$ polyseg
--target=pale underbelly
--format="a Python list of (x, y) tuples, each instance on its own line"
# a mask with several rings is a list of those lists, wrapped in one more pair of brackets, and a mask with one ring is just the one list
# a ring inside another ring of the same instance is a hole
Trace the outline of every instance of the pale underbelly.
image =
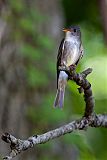
[(78, 60), (80, 56), (79, 53), (80, 55), (79, 50), (77, 47), (73, 47), (75, 48), (70, 51), (72, 52), (69, 52), (66, 58), (66, 65), (67, 67), (71, 65), (74, 65)]
[(78, 43), (78, 41), (74, 39), (69, 38), (71, 39), (65, 41), (64, 43), (62, 55), (61, 60), (61, 64), (66, 66), (69, 67), (70, 65), (74, 65), (78, 60), (80, 57), (80, 43)]

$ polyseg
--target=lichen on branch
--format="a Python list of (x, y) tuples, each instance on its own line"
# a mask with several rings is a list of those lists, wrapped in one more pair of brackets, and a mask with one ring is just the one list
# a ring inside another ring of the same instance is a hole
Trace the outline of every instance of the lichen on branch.
[(91, 85), (86, 78), (92, 71), (92, 69), (90, 68), (78, 74), (79, 73), (76, 73), (75, 69), (71, 70), (72, 69), (60, 68), (60, 70), (63, 70), (67, 72), (69, 76), (69, 80), (73, 80), (79, 87), (78, 89), (79, 93), (84, 92), (84, 99), (86, 106), (85, 104), (85, 109), (83, 117), (81, 119), (73, 121), (67, 124), (56, 129), (52, 130), (40, 135), (34, 135), (25, 140), (18, 139), (12, 135), (8, 133), (4, 133), (1, 138), (2, 138), (3, 141), (10, 144), (10, 147), (11, 151), (9, 155), (10, 156), (6, 156), (2, 159), (6, 159), (9, 160), (16, 156), (21, 152), (33, 147), (35, 145), (45, 143), (51, 140), (52, 139), (57, 138), (66, 134), (71, 133), (76, 130), (83, 130), (89, 127), (107, 127), (107, 115), (105, 114), (98, 114), (100, 115), (95, 114), (94, 109), (94, 104), (95, 106), (94, 99), (92, 92)]

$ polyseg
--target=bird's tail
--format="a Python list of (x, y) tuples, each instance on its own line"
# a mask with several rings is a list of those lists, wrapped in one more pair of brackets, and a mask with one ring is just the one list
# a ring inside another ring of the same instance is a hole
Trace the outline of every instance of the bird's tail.
[(62, 108), (63, 107), (64, 99), (65, 87), (67, 82), (68, 76), (64, 71), (60, 71), (58, 82), (58, 87), (55, 100), (54, 105), (55, 107), (59, 107)]
[(64, 90), (58, 89), (57, 90), (56, 96), (54, 104), (55, 107), (59, 107), (62, 108), (63, 106), (64, 100), (64, 96), (65, 88)]

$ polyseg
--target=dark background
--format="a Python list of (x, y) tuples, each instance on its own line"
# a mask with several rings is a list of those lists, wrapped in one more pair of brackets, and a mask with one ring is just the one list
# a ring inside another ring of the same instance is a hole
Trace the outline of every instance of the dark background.
[[(0, 3), (0, 135), (4, 132), (8, 132), (21, 139), (25, 139), (34, 134), (40, 134), (56, 128), (82, 116), (84, 111), (84, 106), (83, 95), (78, 94), (77, 86), (72, 82), (68, 82), (66, 90), (64, 107), (63, 110), (53, 108), (53, 104), (56, 91), (56, 58), (59, 44), (64, 35), (63, 36), (62, 28), (74, 24), (78, 25), (81, 27), (84, 50), (84, 56), (77, 68), (78, 72), (92, 66), (93, 71), (88, 80), (91, 82), (96, 105), (94, 110), (98, 113), (107, 113), (107, 35), (107, 4), (106, 0), (95, 0), (91, 1), (87, 0), (45, 0), (41, 1), (37, 0), (1, 0)], [(90, 128), (86, 131), (77, 131), (59, 138), (51, 141), (45, 144), (36, 146), (32, 149), (25, 152), (14, 159), (27, 160), (63, 160), (67, 159), (72, 160), (107, 160), (107, 129), (101, 128)], [(0, 140), (0, 156), (6, 155), (9, 151), (9, 147)]]

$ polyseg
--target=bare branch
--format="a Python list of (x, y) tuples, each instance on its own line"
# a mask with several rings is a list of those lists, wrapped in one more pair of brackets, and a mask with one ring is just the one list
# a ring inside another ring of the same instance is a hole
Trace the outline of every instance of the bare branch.
[(6, 133), (2, 135), (2, 140), (3, 140), (8, 143), (10, 144), (11, 152), (9, 156), (4, 157), (4, 159), (11, 159), (21, 152), (33, 147), (34, 145), (39, 144), (45, 143), (48, 142), (48, 141), (53, 139), (59, 137), (68, 133), (70, 133), (76, 130), (83, 130), (85, 127), (85, 130), (88, 126), (95, 127), (107, 127), (107, 115), (93, 115), (93, 116), (88, 119), (89, 118), (83, 117), (82, 119), (74, 121), (68, 124), (54, 130), (48, 132), (41, 135), (34, 135), (31, 137), (30, 137), (26, 140), (21, 140), (16, 138), (10, 134)]
[(91, 70), (93, 69), (89, 68), (88, 69), (79, 74), (76, 73), (74, 69), (74, 71), (71, 71), (71, 73), (69, 77), (69, 79), (73, 80), (77, 83), (76, 84), (80, 86), (79, 90), (80, 94), (83, 89), (84, 92), (84, 99), (86, 103), (85, 111), (84, 116), (87, 117), (91, 116), (93, 112), (94, 104), (94, 99), (92, 93), (91, 85), (86, 78), (88, 74), (89, 74), (93, 71)]
[(48, 141), (52, 139), (56, 138), (65, 134), (70, 133), (75, 130), (78, 129), (83, 129), (88, 124), (88, 120), (85, 118), (82, 119), (77, 121), (74, 121), (66, 125), (56, 129), (48, 132), (41, 135), (35, 135), (31, 137), (30, 136), (27, 140), (23, 140), (17, 139), (13, 136), (7, 133), (6, 132), (3, 136), (2, 134), (2, 140), (3, 140), (8, 143), (10, 143), (11, 152), (9, 156), (4, 157), (4, 159), (11, 159), (16, 156), (16, 155), (22, 151), (27, 150), (27, 149), (32, 147), (36, 144), (46, 143)]
[(105, 127), (106, 129), (107, 125), (107, 114), (98, 114), (100, 115), (95, 115), (94, 118), (93, 122), (91, 124), (92, 127)]
[(80, 86), (79, 90), (80, 94), (82, 92), (84, 92), (84, 97), (85, 103), (86, 103), (84, 116), (80, 119), (67, 124), (54, 130), (48, 132), (40, 135), (34, 135), (30, 137), (26, 140), (21, 140), (16, 138), (10, 134), (8, 133), (3, 134), (1, 138), (2, 138), (3, 141), (10, 144), (11, 151), (9, 155), (9, 156), (4, 157), (4, 159), (8, 159), (9, 160), (11, 159), (21, 152), (33, 147), (34, 145), (39, 144), (45, 143), (52, 139), (59, 137), (65, 134), (70, 133), (76, 130), (81, 130), (85, 129), (90, 126), (91, 127), (107, 127), (107, 115), (104, 114), (96, 115), (93, 110), (94, 110), (94, 99), (92, 94), (91, 85), (86, 78), (88, 74), (90, 74), (92, 71), (91, 67), (81, 73), (79, 73), (79, 74), (75, 72), (75, 69), (71, 70), (70, 68), (65, 68), (65, 69), (60, 67), (60, 70), (63, 70), (67, 72), (69, 76), (69, 80), (72, 80), (77, 83), (76, 84)]

